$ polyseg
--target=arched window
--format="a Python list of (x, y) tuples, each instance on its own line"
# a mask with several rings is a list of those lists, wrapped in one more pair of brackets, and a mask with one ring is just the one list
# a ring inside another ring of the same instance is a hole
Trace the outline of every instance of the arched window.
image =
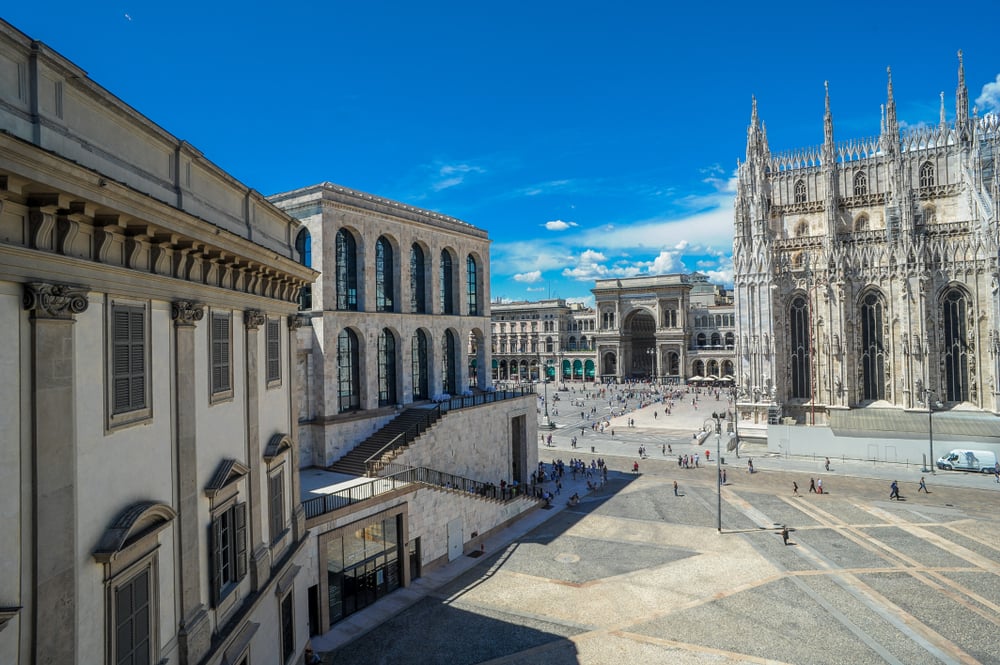
[(711, 334), (710, 343), (711, 347), (717, 347), (721, 346), (721, 337), (719, 333), (715, 332)]
[(705, 333), (699, 333), (697, 336), (697, 346), (700, 348), (706, 346), (707, 340)]
[(884, 302), (878, 293), (872, 291), (862, 297), (860, 307), (861, 338), (860, 343), (861, 378), (862, 400), (885, 400), (886, 368), (885, 334), (884, 329)]
[(810, 340), (809, 323), (809, 309), (805, 296), (799, 295), (792, 300), (789, 311), (790, 335), (790, 347), (791, 381), (789, 397), (794, 399), (807, 398), (811, 396)]
[(855, 219), (854, 226), (854, 232), (860, 232), (867, 231), (869, 224), (869, 217), (865, 214), (861, 214)]
[(440, 300), (440, 309), (442, 314), (453, 315), (454, 313), (453, 263), (451, 255), (448, 250), (442, 250), (440, 257), (440, 288), (439, 292)]
[(388, 329), (383, 329), (378, 339), (378, 371), (379, 393), (379, 406), (387, 406), (397, 403), (396, 376), (396, 344), (394, 334)]
[(727, 332), (725, 335), (725, 347), (728, 349), (733, 349), (735, 342), (735, 337), (733, 332)]
[(547, 337), (546, 340), (545, 345), (545, 349), (547, 353), (552, 353), (553, 351), (553, 341), (552, 337)]
[(796, 225), (795, 230), (795, 237), (803, 237), (807, 236), (809, 231), (809, 227), (808, 222), (804, 220), (800, 220)]
[(375, 253), (375, 276), (376, 298), (376, 311), (383, 312), (394, 312), (394, 292), (395, 291), (393, 249), (387, 238), (381, 235), (376, 242)]
[(855, 174), (853, 186), (854, 196), (863, 196), (868, 194), (868, 183), (867, 174), (862, 170)]
[(411, 246), (410, 259), (410, 291), (411, 313), (426, 313), (425, 268), (425, 261), (423, 251), (419, 245), (415, 243)]
[(577, 347), (577, 341), (575, 336), (570, 336), (568, 342), (568, 350), (575, 351)]
[(411, 342), (411, 362), (412, 396), (414, 401), (428, 399), (429, 395), (428, 386), (428, 375), (427, 338), (425, 333), (418, 329), (413, 335)]
[(919, 186), (922, 188), (935, 186), (935, 170), (933, 165), (931, 162), (927, 161), (920, 166), (919, 173)]
[(671, 376), (675, 376), (679, 375), (679, 355), (675, 352), (669, 352), (667, 357), (667, 361), (668, 369), (667, 374)]
[[(300, 263), (307, 267), (311, 267), (311, 235), (307, 228), (302, 228), (296, 237), (295, 248)], [(308, 284), (301, 287), (299, 294), (299, 310), (307, 310), (312, 308), (312, 300), (311, 295), (312, 285)]]
[(479, 316), (477, 279), (478, 274), (476, 261), (472, 255), (467, 255), (467, 286), (468, 314), (471, 316)]
[(807, 189), (804, 181), (800, 179), (795, 182), (794, 189), (794, 203), (805, 203), (807, 200)]
[(458, 385), (456, 377), (456, 370), (455, 355), (456, 345), (454, 333), (450, 330), (446, 330), (442, 342), (442, 364), (441, 368), (442, 384), (442, 392), (448, 394), (456, 394)]
[(352, 330), (343, 329), (338, 336), (337, 353), (338, 381), (338, 412), (342, 413), (360, 409), (360, 391), (358, 345), (358, 338)]
[(588, 348), (587, 338), (585, 335), (581, 335), (580, 339), (579, 340), (579, 349), (582, 350), (588, 350), (589, 346)]
[(944, 327), (944, 343), (945, 397), (948, 402), (968, 401), (969, 397), (969, 380), (968, 375), (969, 357), (967, 319), (968, 307), (968, 299), (964, 292), (956, 288), (950, 288), (942, 299), (942, 320)]
[(356, 242), (352, 234), (344, 229), (339, 229), (335, 239), (337, 310), (358, 311), (357, 288), (357, 261)]

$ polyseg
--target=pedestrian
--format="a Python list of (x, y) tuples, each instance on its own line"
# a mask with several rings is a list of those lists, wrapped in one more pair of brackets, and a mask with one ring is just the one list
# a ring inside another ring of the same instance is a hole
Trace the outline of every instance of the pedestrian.
[(822, 478), (817, 478), (816, 486), (816, 490), (817, 494), (823, 494)]
[(793, 496), (799, 496), (797, 483), (793, 480)]
[(674, 480), (673, 483), (673, 490), (674, 496), (679, 496), (678, 493), (678, 484), (676, 480)]
[(815, 479), (810, 477), (810, 481), (809, 492), (814, 493), (816, 492)]
[(995, 482), (1000, 483), (1000, 461), (998, 461), (997, 463), (996, 461), (994, 468)]
[(748, 472), (751, 474), (755, 473), (754, 472), (754, 468), (752, 458), (748, 458)]
[(725, 468), (722, 471), (722, 484), (725, 485), (727, 477)]
[(825, 460), (825, 468), (829, 473), (830, 467), (830, 461), (829, 457), (826, 457)]
[(662, 448), (661, 449), (663, 455), (665, 456), (666, 454), (666, 444), (663, 444)]
[(672, 454), (672, 447), (669, 443), (667, 446), (667, 452), (671, 454)]
[(787, 546), (788, 544), (789, 532), (787, 526), (783, 526), (781, 532), (780, 532), (783, 539), (784, 545)]
[(918, 492), (922, 491), (926, 493), (930, 493), (926, 486), (925, 480), (926, 479), (922, 476), (919, 483)]
[(638, 461), (634, 461), (633, 468), (633, 472), (636, 474), (640, 473), (639, 472), (639, 465)]
[(898, 501), (900, 498), (898, 484), (896, 480), (893, 480), (890, 486), (890, 495), (889, 497), (891, 501), (894, 497)]

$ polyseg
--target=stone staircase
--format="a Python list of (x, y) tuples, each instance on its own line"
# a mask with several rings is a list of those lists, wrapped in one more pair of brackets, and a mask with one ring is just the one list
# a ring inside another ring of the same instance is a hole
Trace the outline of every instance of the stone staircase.
[(359, 476), (367, 476), (366, 460), (382, 451), (381, 459), (385, 463), (391, 462), (398, 452), (409, 445), (422, 433), (428, 429), (443, 416), (440, 408), (408, 408), (329, 467), (329, 471)]

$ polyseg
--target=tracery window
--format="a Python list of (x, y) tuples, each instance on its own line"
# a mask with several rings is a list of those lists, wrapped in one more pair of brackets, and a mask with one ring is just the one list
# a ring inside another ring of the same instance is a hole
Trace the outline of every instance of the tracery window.
[(356, 242), (352, 234), (344, 229), (339, 229), (335, 238), (337, 310), (358, 311), (357, 292), (357, 261)]
[(950, 288), (942, 299), (942, 321), (944, 328), (944, 345), (945, 397), (948, 402), (968, 401), (969, 397), (969, 379), (968, 375), (969, 365), (968, 328), (967, 318), (968, 314), (968, 298), (964, 292), (956, 288)]
[(863, 296), (860, 307), (861, 337), (860, 351), (862, 400), (878, 400), (885, 399), (886, 370), (886, 354), (884, 338), (884, 303), (879, 293), (872, 291)]
[(426, 313), (425, 270), (425, 260), (423, 251), (419, 245), (415, 243), (411, 246), (410, 259), (410, 304), (412, 313)]
[(863, 196), (868, 194), (868, 181), (867, 174), (863, 171), (859, 171), (855, 176), (853, 185), (854, 196)]
[(396, 376), (396, 346), (395, 337), (389, 329), (385, 328), (381, 331), (378, 341), (378, 366), (379, 406), (387, 406), (397, 403)]
[(805, 183), (802, 179), (795, 181), (794, 188), (794, 203), (805, 203), (807, 200), (807, 192)]
[(411, 362), (412, 396), (414, 400), (421, 400), (428, 399), (429, 393), (428, 389), (427, 338), (424, 332), (418, 329), (414, 334), (411, 341)]
[(933, 165), (931, 162), (927, 161), (920, 166), (919, 173), (919, 186), (922, 188), (935, 186), (935, 170)]
[(360, 392), (358, 342), (356, 334), (351, 329), (343, 329), (338, 336), (337, 353), (338, 381), (338, 412), (342, 413), (360, 409)]
[(394, 311), (393, 295), (395, 290), (393, 260), (393, 252), (391, 244), (383, 235), (376, 241), (375, 252), (375, 267), (376, 311), (383, 312), (390, 312)]
[(809, 321), (809, 309), (806, 297), (799, 295), (792, 299), (789, 309), (790, 339), (791, 354), (789, 359), (791, 372), (790, 398), (796, 399), (807, 398), (811, 396), (810, 340)]
[(453, 315), (454, 313), (453, 263), (451, 255), (448, 250), (442, 250), (440, 257), (440, 287), (439, 291), (440, 301), (440, 309), (442, 314)]
[(856, 219), (854, 223), (854, 231), (857, 232), (868, 231), (868, 226), (869, 220), (868, 216), (864, 214), (860, 214)]

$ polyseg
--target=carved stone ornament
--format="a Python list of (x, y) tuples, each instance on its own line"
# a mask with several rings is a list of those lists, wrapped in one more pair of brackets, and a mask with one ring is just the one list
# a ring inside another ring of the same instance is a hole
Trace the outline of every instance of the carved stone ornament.
[(185, 300), (172, 302), (171, 316), (176, 326), (193, 326), (204, 318), (204, 304)]
[(267, 319), (266, 315), (261, 310), (253, 309), (249, 309), (244, 311), (244, 324), (247, 330), (257, 330), (260, 326), (265, 324)]
[(308, 323), (309, 319), (308, 315), (299, 313), (297, 314), (293, 314), (288, 317), (288, 324), (289, 330), (294, 331), (302, 327)]
[(53, 319), (74, 320), (75, 315), (86, 311), (89, 305), (86, 294), (88, 289), (84, 287), (64, 284), (53, 284), (38, 282), (24, 284), (23, 305), (25, 310), (32, 312), (33, 317), (37, 319)]

